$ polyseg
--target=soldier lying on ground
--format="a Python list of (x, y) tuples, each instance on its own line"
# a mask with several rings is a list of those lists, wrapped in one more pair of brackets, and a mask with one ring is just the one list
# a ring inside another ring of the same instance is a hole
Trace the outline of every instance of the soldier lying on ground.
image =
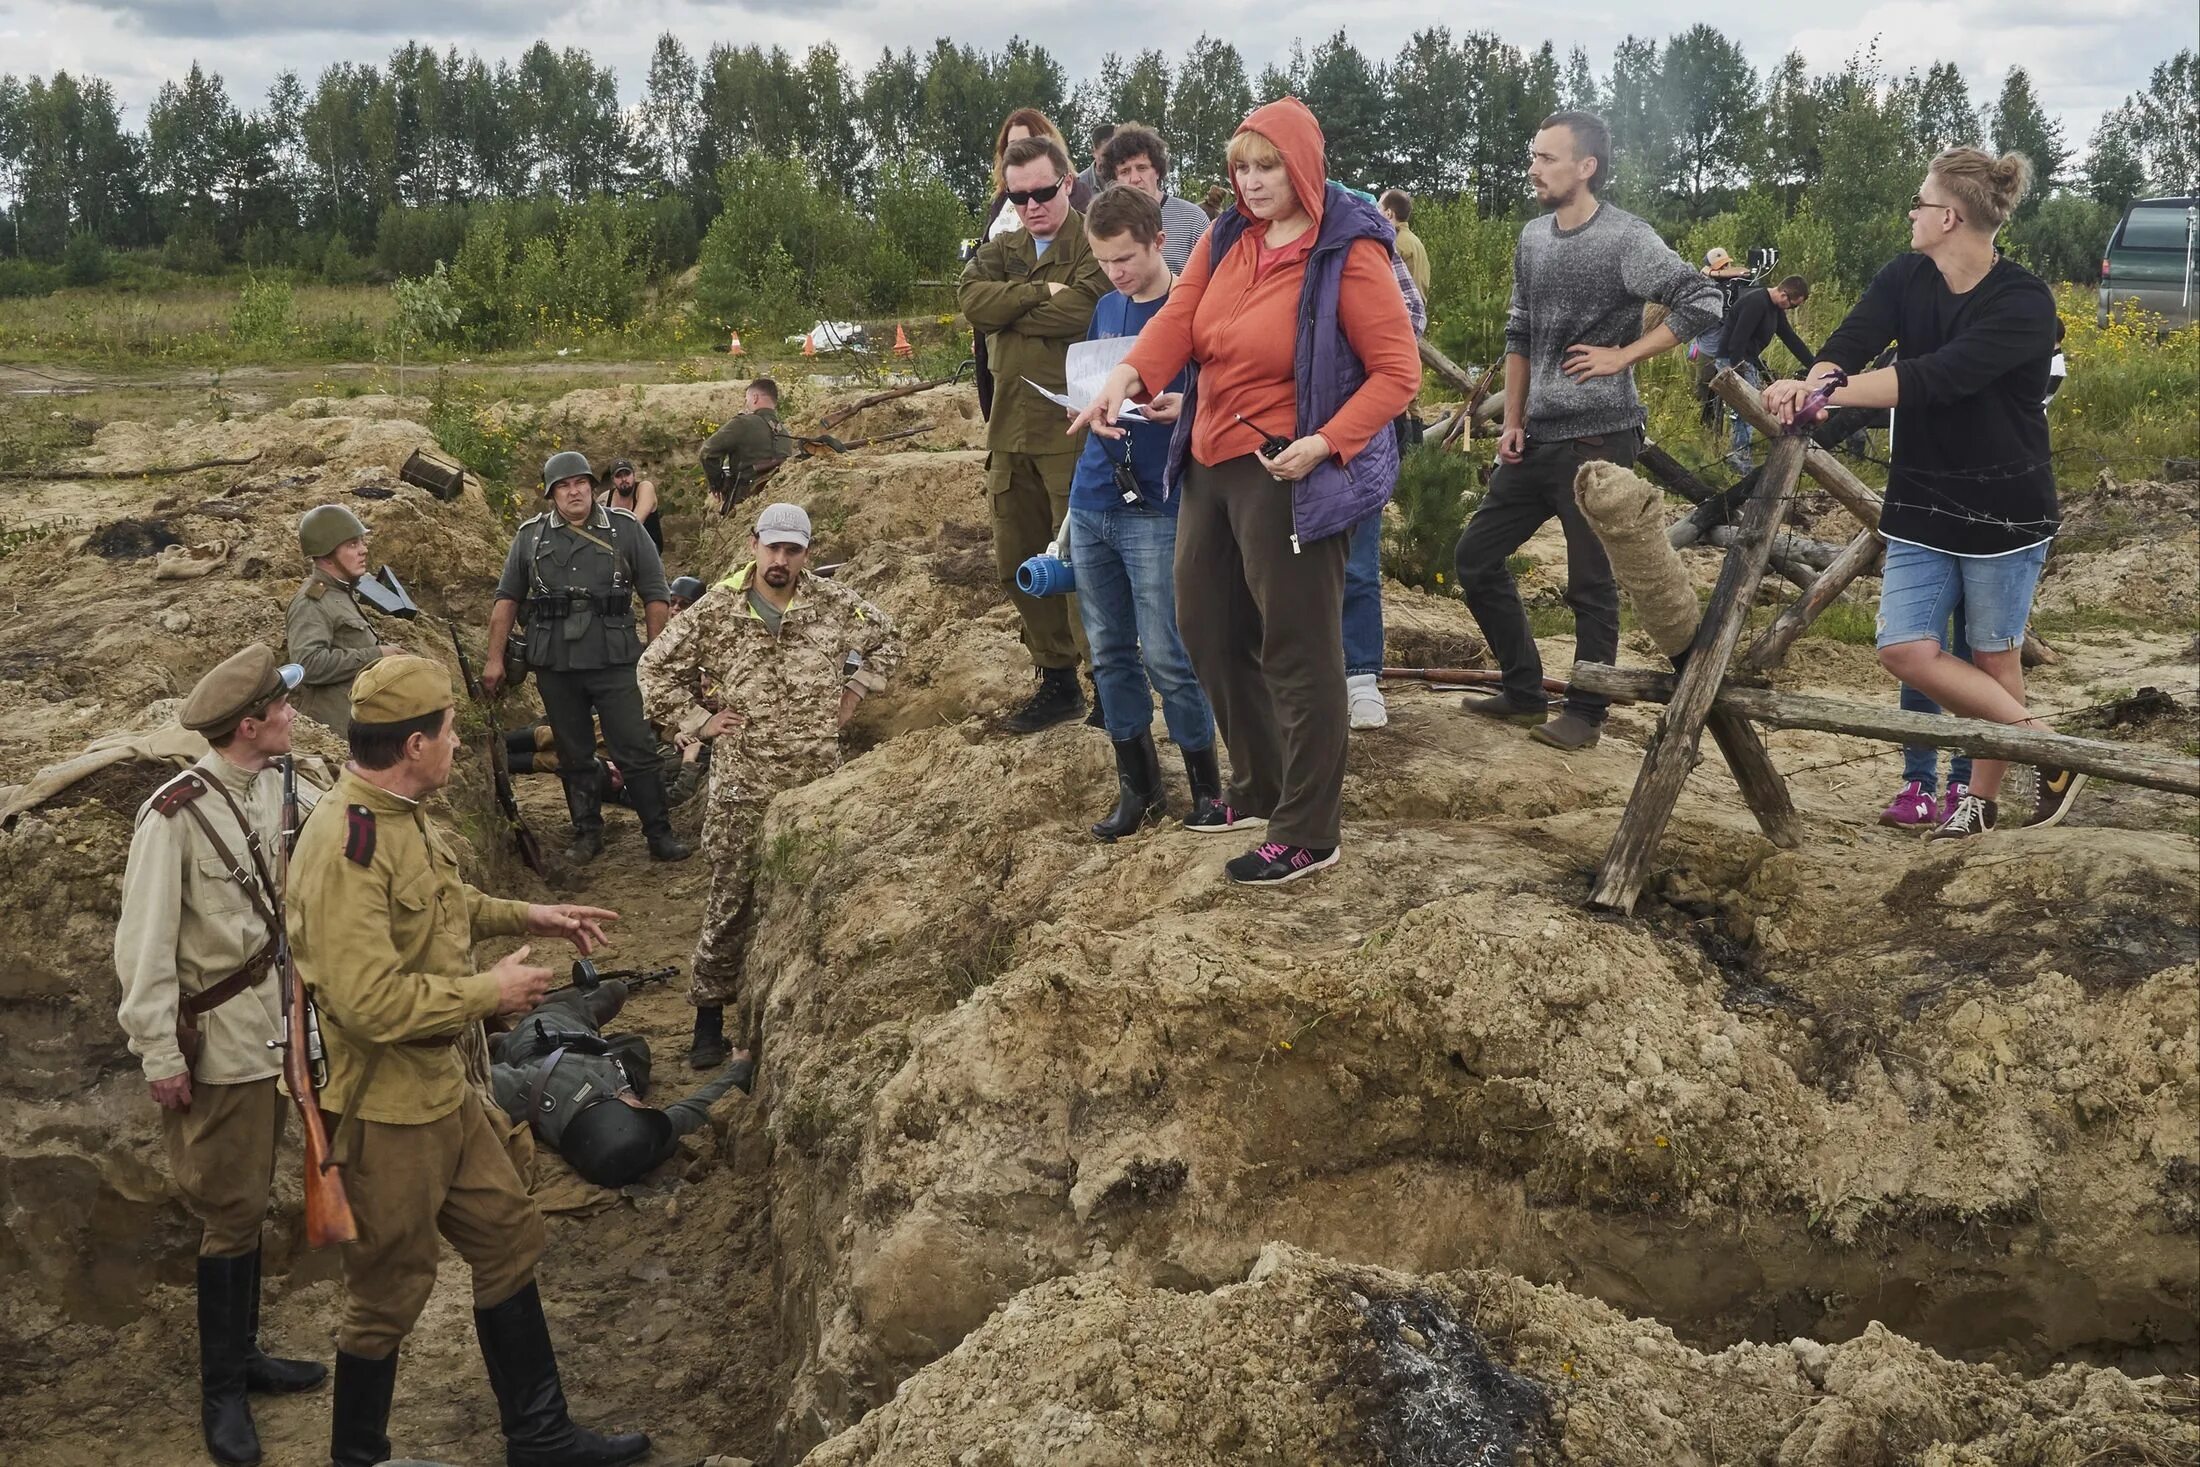
[(492, 1040), (491, 1084), (497, 1102), (515, 1122), (527, 1121), (539, 1142), (560, 1154), (584, 1179), (601, 1186), (617, 1188), (638, 1180), (676, 1153), (678, 1138), (702, 1127), (712, 1104), (736, 1087), (748, 1093), (755, 1065), (745, 1048), (696, 1093), (661, 1110), (644, 1103), (650, 1088), (651, 1059), (646, 1039), (632, 1033), (606, 1038), (600, 1030), (623, 1009), (630, 988), (619, 980), (605, 980), (592, 993), (573, 986), (556, 991), (511, 1031)]

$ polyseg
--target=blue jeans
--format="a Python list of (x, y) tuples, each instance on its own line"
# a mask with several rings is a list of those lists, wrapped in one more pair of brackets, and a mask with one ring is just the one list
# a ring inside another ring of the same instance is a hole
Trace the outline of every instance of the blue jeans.
[[(1750, 447), (1753, 436), (1749, 423), (1739, 414), (1730, 414), (1732, 421), (1731, 451), (1728, 456), (1729, 462), (1737, 473), (1746, 473), (1751, 466)], [(1731, 362), (1721, 357), (1717, 365), (1722, 369), (1732, 367), (1736, 374), (1753, 388), (1761, 388), (1762, 382), (1754, 364), (1750, 362)]]
[(1347, 677), (1379, 673), (1383, 665), (1384, 629), (1381, 599), (1380, 543), (1382, 515), (1378, 512), (1351, 529), (1346, 568), (1341, 622)]
[(1182, 749), (1195, 752), (1213, 745), (1214, 715), (1194, 673), (1178, 630), (1174, 586), (1177, 522), (1173, 516), (1149, 508), (1128, 506), (1101, 510), (1071, 509), (1070, 536), (1080, 614), (1089, 646), (1093, 676), (1112, 741), (1132, 741), (1151, 727), (1152, 692), (1159, 691), (1169, 737)]
[(2049, 541), (1999, 556), (1959, 556), (1906, 541), (1887, 541), (1874, 643), (1881, 649), (1910, 641), (1944, 640), (1949, 622), (1960, 610), (1961, 631), (1970, 652), (2006, 652), (2021, 646), (2036, 587), (2049, 551)]
[[(1937, 773), (1939, 748), (1921, 745), (1903, 747), (1903, 778), (1905, 782), (1918, 782), (1928, 794), (1938, 791)], [(1956, 656), (1969, 661), (1970, 649), (1959, 605), (1941, 639), (1941, 646)], [(1903, 711), (1937, 715), (1944, 712), (1932, 698), (1904, 683), (1900, 688), (1899, 705)], [(1972, 760), (1968, 754), (1953, 752), (1949, 761), (1949, 785), (1968, 785), (1971, 781)]]

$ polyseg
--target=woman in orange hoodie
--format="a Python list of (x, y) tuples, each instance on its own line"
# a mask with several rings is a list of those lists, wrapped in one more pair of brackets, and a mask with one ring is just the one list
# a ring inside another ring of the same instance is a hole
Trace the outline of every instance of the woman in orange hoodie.
[[(1265, 818), (1267, 840), (1227, 864), (1233, 882), (1276, 885), (1336, 864), (1348, 728), (1340, 620), (1349, 530), (1383, 509), (1395, 482), (1398, 450), (1390, 425), (1419, 392), (1420, 368), (1415, 338), (1392, 266), (1394, 231), (1375, 207), (1325, 180), (1325, 139), (1306, 105), (1289, 96), (1254, 110), (1232, 139), (1228, 159), (1238, 207), (1217, 218), (1163, 308), (1073, 427), (1117, 437), (1120, 407), (1196, 363), (1172, 443), (1165, 493), (1182, 492), (1175, 571), (1179, 628), (1231, 754), (1232, 787), (1192, 829), (1220, 833)], [(1210, 751), (1204, 777), (1219, 785)]]

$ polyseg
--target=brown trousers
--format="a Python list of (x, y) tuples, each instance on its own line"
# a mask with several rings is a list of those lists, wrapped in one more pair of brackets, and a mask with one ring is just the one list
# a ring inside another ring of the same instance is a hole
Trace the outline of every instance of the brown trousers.
[(162, 1127), (171, 1174), (189, 1209), (203, 1222), (200, 1257), (229, 1257), (258, 1250), (269, 1201), (286, 1100), (279, 1092), (275, 1077), (238, 1084), (192, 1083), (192, 1105), (184, 1112), (161, 1110)]
[(471, 1268), (475, 1308), (491, 1308), (514, 1295), (531, 1280), (545, 1244), (542, 1219), (512, 1161), (500, 1128), (491, 1123), (477, 1094), (469, 1090), (459, 1109), (430, 1123), (406, 1125), (361, 1121), (346, 1145), (344, 1175), (359, 1237), (341, 1248), (347, 1303), (338, 1339), (339, 1349), (362, 1358), (383, 1359), (395, 1350), (417, 1321), (435, 1283), (441, 1235)]
[(1339, 845), (1341, 790), (1346, 768), (1348, 717), (1340, 616), (1350, 535), (1339, 533), (1292, 550), (1291, 485), (1274, 480), (1255, 456), (1246, 455), (1209, 468), (1192, 460), (1182, 487), (1174, 578), (1181, 635), (1229, 751), (1233, 778), (1225, 798), (1239, 809), (1267, 817), (1269, 840), (1322, 849)]
[(1023, 641), (1038, 668), (1076, 668), (1086, 653), (1082, 623), (1074, 596), (1033, 598), (1016, 589), (1016, 572), (1026, 559), (1043, 553), (1066, 516), (1076, 460), (1075, 454), (1041, 456), (994, 451), (987, 456), (986, 481), (997, 574), (1021, 618)]

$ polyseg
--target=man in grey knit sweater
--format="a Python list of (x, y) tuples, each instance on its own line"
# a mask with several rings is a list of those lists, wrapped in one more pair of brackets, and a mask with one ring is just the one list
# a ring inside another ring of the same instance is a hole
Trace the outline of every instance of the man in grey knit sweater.
[[(1717, 285), (1684, 263), (1645, 222), (1598, 198), (1609, 172), (1610, 134), (1603, 120), (1584, 112), (1561, 112), (1545, 120), (1532, 145), (1530, 180), (1548, 214), (1525, 226), (1517, 247), (1506, 332), (1505, 398), (1497, 468), (1455, 551), (1458, 585), (1503, 673), (1502, 691), (1464, 700), (1470, 712), (1532, 726), (1532, 737), (1561, 749), (1580, 750), (1597, 742), (1608, 701), (1576, 691), (1557, 719), (1548, 721), (1540, 658), (1507, 560), (1553, 515), (1563, 524), (1568, 550), (1567, 602), (1574, 610), (1577, 659), (1611, 663), (1618, 647), (1619, 597), (1604, 549), (1575, 504), (1571, 486), (1582, 462), (1600, 459), (1630, 467), (1641, 450), (1644, 415), (1631, 372), (1635, 364), (1701, 334), (1721, 319)], [(1653, 302), (1667, 309), (1664, 322), (1643, 332), (1643, 307)]]

